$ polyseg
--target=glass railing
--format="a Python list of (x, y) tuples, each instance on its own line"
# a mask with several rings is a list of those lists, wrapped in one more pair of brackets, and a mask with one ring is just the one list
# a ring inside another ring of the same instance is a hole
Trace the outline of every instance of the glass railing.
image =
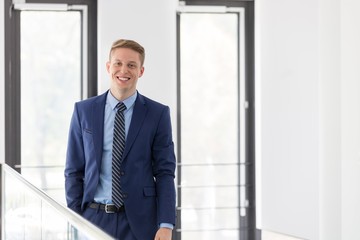
[(113, 239), (97, 227), (63, 205), (50, 198), (46, 193), (36, 187), (26, 180), (17, 172), (5, 164), (1, 164), (1, 239), (27, 240), (30, 239), (57, 239), (61, 240), (100, 239), (102, 240)]

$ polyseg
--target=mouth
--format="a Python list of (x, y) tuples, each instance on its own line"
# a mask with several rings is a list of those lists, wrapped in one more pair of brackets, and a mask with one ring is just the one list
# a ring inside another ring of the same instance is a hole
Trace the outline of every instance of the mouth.
[(128, 77), (122, 77), (116, 76), (116, 78), (120, 81), (127, 81), (131, 79)]

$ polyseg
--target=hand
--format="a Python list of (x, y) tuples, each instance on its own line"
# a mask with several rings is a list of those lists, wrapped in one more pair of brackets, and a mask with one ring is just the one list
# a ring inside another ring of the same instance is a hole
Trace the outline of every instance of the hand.
[(154, 240), (171, 240), (172, 238), (172, 229), (166, 228), (159, 228), (159, 229), (156, 234)]

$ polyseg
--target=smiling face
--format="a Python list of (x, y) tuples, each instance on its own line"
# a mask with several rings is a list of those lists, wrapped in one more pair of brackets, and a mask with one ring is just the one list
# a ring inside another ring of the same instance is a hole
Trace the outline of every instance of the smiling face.
[(129, 97), (135, 93), (138, 79), (142, 76), (144, 71), (144, 67), (142, 66), (139, 53), (129, 48), (117, 48), (112, 50), (110, 56), (110, 60), (106, 63), (106, 67), (110, 77), (111, 81), (110, 91), (114, 97), (121, 101)]

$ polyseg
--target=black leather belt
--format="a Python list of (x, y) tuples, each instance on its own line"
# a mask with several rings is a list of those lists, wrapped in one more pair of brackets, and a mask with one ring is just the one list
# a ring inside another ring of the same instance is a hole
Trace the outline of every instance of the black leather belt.
[(92, 203), (87, 206), (94, 209), (99, 209), (105, 211), (107, 213), (111, 213), (124, 212), (125, 210), (124, 206), (122, 206), (119, 208), (117, 207), (113, 204), (102, 204), (96, 203)]

